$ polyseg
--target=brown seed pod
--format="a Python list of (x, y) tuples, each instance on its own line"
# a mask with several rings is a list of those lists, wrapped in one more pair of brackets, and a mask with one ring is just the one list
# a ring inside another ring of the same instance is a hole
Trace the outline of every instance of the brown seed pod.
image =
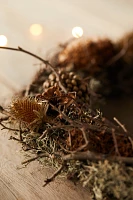
[(43, 122), (47, 122), (48, 119), (47, 118), (46, 113), (48, 109), (48, 103), (46, 102), (44, 103), (40, 101), (38, 102), (35, 98), (31, 98), (27, 97), (28, 98), (15, 98), (12, 102), (10, 106), (9, 111), (11, 115), (11, 117), (17, 121), (22, 122), (30, 126), (34, 125), (38, 126), (42, 124)]
[[(83, 102), (88, 102), (89, 96), (87, 89), (87, 86), (76, 73), (72, 72), (67, 72), (63, 70), (62, 70), (59, 72), (60, 80), (62, 84), (66, 89), (69, 92), (76, 92), (77, 101), (78, 99), (79, 101), (82, 97)], [(44, 82), (43, 87), (45, 92), (48, 88), (58, 85), (57, 84), (56, 77), (55, 77), (53, 73), (49, 75), (48, 79)]]

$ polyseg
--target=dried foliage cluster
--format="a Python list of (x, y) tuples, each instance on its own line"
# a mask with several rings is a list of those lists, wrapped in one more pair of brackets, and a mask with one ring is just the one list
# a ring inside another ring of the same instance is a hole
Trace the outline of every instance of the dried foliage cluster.
[(60, 68), (64, 68), (69, 71), (73, 71), (80, 75), (83, 78), (89, 78), (89, 84), (92, 89), (101, 94), (105, 96), (115, 96), (123, 94), (130, 94), (133, 92), (132, 88), (133, 84), (132, 76), (133, 78), (133, 58), (132, 54), (133, 50), (133, 33), (131, 32), (118, 41), (114, 42), (108, 39), (100, 39), (96, 41), (89, 40), (79, 40), (79, 42), (75, 41), (75, 40), (71, 42), (61, 46), (60, 50), (57, 54), (52, 57), (51, 61), (55, 67)]
[[(102, 96), (114, 97), (117, 94), (122, 95), (126, 93), (132, 95), (133, 81), (132, 83), (133, 71), (133, 32), (116, 43), (106, 39), (95, 42), (89, 40), (76, 42), (74, 41), (60, 46), (60, 50), (56, 55), (51, 58), (52, 65), (48, 62), (35, 55), (20, 48), (18, 50), (34, 56), (47, 65), (37, 73), (33, 81), (27, 88), (20, 92), (19, 97), (16, 96), (6, 112), (1, 106), (1, 112), (8, 117), (1, 119), (0, 123), (4, 130), (6, 127), (3, 121), (9, 119), (13, 122), (18, 122), (19, 128), (17, 129), (7, 128), (18, 133), (18, 138), (12, 137), (22, 142), (24, 150), (33, 150), (37, 153), (36, 157), (30, 159), (23, 162), (23, 164), (38, 159), (45, 164), (52, 165), (58, 168), (56, 172), (49, 178), (45, 181), (44, 186), (51, 181), (59, 174), (64, 173), (68, 179), (78, 182), (82, 182), (84, 186), (89, 187), (93, 199), (99, 200), (120, 199), (133, 200), (133, 182), (132, 178), (133, 172), (133, 134), (128, 132), (122, 124), (114, 117), (115, 124), (106, 119), (99, 110), (93, 109), (92, 104), (99, 101), (99, 97), (98, 93)], [(13, 50), (17, 50), (12, 48), (7, 48)]]

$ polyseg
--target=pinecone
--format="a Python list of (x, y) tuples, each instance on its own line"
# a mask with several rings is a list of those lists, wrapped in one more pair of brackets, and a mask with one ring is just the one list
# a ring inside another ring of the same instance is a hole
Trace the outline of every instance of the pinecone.
[[(60, 79), (60, 80), (62, 84), (67, 90), (69, 92), (76, 92), (77, 101), (78, 100), (80, 100), (84, 102), (89, 102), (89, 94), (87, 84), (82, 81), (80, 77), (73, 72), (60, 71), (59, 73)], [(56, 86), (57, 84), (57, 82), (55, 74), (51, 73), (48, 78), (49, 79), (45, 81), (43, 85), (43, 87), (44, 91), (48, 89), (49, 87)]]

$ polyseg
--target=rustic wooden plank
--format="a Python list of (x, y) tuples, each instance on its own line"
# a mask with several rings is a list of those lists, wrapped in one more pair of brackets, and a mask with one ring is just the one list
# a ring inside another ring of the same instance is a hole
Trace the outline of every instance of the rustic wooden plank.
[(43, 181), (45, 178), (53, 173), (53, 169), (50, 169), (42, 167), (36, 160), (25, 167), (22, 166), (21, 163), (25, 158), (25, 154), (26, 153), (21, 150), (21, 144), (20, 144), (15, 141), (8, 140), (10, 134), (5, 131), (1, 132), (0, 133), (0, 188), (0, 200), (18, 200), (16, 199), (23, 200), (39, 200), (43, 199), (48, 200), (71, 200), (71, 199), (75, 200), (79, 199), (82, 200), (89, 199), (89, 193), (84, 189), (80, 187), (82, 186), (75, 186), (72, 182), (61, 179), (58, 179), (51, 183), (47, 186), (46, 187), (42, 187)]
[(16, 198), (15, 194), (13, 194), (9, 187), (3, 182), (4, 181), (0, 179), (0, 199), (3, 200), (7, 200), (8, 199), (13, 200), (17, 200), (17, 196)]

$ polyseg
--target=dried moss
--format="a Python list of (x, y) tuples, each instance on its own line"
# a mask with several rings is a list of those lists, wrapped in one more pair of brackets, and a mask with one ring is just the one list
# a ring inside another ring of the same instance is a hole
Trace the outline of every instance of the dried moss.
[(98, 200), (109, 199), (124, 199), (129, 200), (133, 199), (133, 181), (131, 177), (132, 177), (133, 173), (133, 169), (132, 167), (128, 167), (121, 163), (114, 163), (116, 162), (110, 163), (106, 160), (103, 162), (95, 163), (91, 163), (91, 165), (89, 166), (85, 166), (85, 170), (82, 170), (79, 175), (80, 179), (83, 183), (84, 186), (90, 186), (88, 187), (93, 189), (92, 190), (96, 199)]

